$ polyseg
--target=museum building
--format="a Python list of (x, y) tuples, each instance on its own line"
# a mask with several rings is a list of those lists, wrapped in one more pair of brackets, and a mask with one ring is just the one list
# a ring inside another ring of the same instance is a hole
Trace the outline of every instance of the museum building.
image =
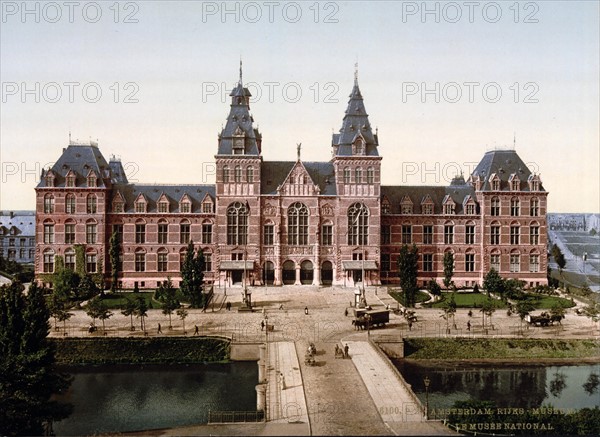
[(319, 162), (302, 161), (299, 144), (296, 161), (263, 161), (262, 139), (250, 112), (250, 92), (241, 79), (230, 94), (231, 104), (226, 124), (217, 139), (215, 185), (130, 184), (120, 160), (112, 158), (107, 162), (95, 142), (83, 144), (70, 141), (55, 164), (42, 172), (36, 191), (36, 241), (35, 268), (38, 279), (50, 286), (58, 255), (62, 257), (66, 267), (77, 268), (76, 245), (84, 247), (86, 272), (103, 274), (110, 285), (109, 239), (116, 232), (120, 242), (119, 288), (154, 288), (169, 277), (179, 285), (181, 265), (189, 242), (202, 249), (206, 260), (205, 281), (221, 286), (272, 284), (353, 285), (363, 282), (367, 285), (398, 283), (397, 254), (404, 243), (418, 246), (418, 282), (421, 287), (432, 279), (442, 282), (444, 252), (454, 253), (454, 283), (458, 286), (481, 284), (484, 276), (492, 267), (508, 278), (519, 278), (531, 286), (546, 284), (547, 252), (546, 192), (538, 175), (532, 173), (514, 150), (487, 151), (467, 181), (460, 174), (447, 186), (381, 186), (381, 159), (378, 134), (372, 129), (356, 77), (339, 132), (333, 134), (330, 160)]

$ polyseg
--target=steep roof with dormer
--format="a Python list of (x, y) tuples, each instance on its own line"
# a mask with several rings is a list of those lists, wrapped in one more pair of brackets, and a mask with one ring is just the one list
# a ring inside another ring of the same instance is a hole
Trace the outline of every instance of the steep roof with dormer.
[[(261, 172), (261, 194), (276, 195), (278, 187), (283, 184), (293, 168), (297, 165), (298, 161), (268, 161), (262, 163)], [(336, 195), (335, 173), (333, 164), (330, 162), (308, 162), (302, 161), (303, 168), (305, 168), (313, 183), (319, 187), (320, 195)]]
[[(520, 187), (520, 191), (529, 191), (528, 179), (532, 174), (528, 166), (524, 163), (515, 150), (494, 150), (486, 153), (471, 175), (471, 181), (480, 176), (483, 182), (481, 189), (483, 191), (491, 190), (491, 176), (496, 175), (500, 181), (500, 191), (511, 191), (509, 180), (518, 178)], [(540, 183), (539, 191), (546, 191)]]
[(201, 205), (207, 195), (215, 198), (215, 185), (162, 185), (130, 184), (119, 184), (114, 187), (117, 192), (122, 196), (125, 202), (124, 213), (135, 213), (135, 201), (139, 198), (144, 198), (147, 203), (146, 213), (158, 213), (158, 200), (169, 201), (169, 212), (174, 213), (179, 213), (179, 203), (186, 195), (191, 201), (191, 213), (201, 213)]

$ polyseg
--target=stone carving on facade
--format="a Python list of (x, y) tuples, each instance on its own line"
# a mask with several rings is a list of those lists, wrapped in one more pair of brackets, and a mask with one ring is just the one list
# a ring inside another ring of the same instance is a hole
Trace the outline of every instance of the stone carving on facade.
[(321, 207), (321, 215), (324, 216), (332, 216), (334, 215), (334, 211), (333, 207), (329, 204), (326, 204)]
[(268, 216), (275, 216), (276, 214), (276, 208), (270, 204), (268, 203), (264, 206), (263, 211), (263, 215)]

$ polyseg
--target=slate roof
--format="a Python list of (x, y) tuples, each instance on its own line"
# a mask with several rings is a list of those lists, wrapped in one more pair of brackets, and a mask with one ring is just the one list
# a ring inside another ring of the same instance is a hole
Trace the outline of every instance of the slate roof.
[(353, 156), (352, 145), (358, 135), (362, 135), (366, 143), (365, 156), (378, 156), (378, 140), (377, 135), (373, 133), (364, 104), (362, 95), (359, 88), (356, 78), (354, 84), (352, 91), (339, 133), (332, 136), (332, 145), (334, 148), (334, 153), (338, 156)]
[(35, 236), (36, 225), (35, 222), (35, 216), (34, 211), (26, 214), (16, 214), (11, 217), (8, 215), (0, 215), (0, 235), (8, 236), (11, 228), (16, 227), (18, 231), (14, 236)]
[[(515, 150), (494, 150), (486, 153), (471, 175), (472, 178), (479, 176), (483, 177), (482, 191), (491, 190), (490, 176), (495, 173), (500, 179), (500, 191), (510, 191), (509, 179), (513, 173), (518, 176), (520, 180), (520, 191), (529, 191), (528, 179), (532, 174), (528, 167), (517, 154)], [(540, 192), (545, 190), (540, 183)]]
[[(191, 213), (201, 213), (201, 203), (207, 194), (215, 200), (215, 185), (156, 185), (134, 184), (118, 184), (113, 187), (113, 198), (119, 191), (125, 200), (125, 207), (124, 212), (132, 214), (135, 210), (135, 201), (141, 193), (147, 200), (147, 213), (158, 213), (157, 202), (164, 193), (169, 201), (169, 212), (174, 213), (179, 212), (179, 201), (186, 193), (192, 200)], [(110, 199), (111, 204), (113, 199)]]
[[(268, 161), (262, 163), (261, 172), (261, 194), (276, 195), (278, 186), (282, 184), (297, 161)], [(309, 162), (301, 161), (314, 183), (319, 186), (320, 191), (320, 195), (337, 195), (333, 163), (329, 162)]]
[(218, 148), (218, 155), (229, 155), (233, 154), (233, 136), (238, 128), (245, 134), (244, 155), (260, 155), (260, 145), (261, 135), (257, 129), (253, 128), (253, 119), (249, 111), (249, 99), (252, 93), (239, 82), (229, 95), (232, 97), (230, 113), (229, 113), (226, 124), (219, 137)]
[(465, 183), (463, 178), (463, 184), (444, 186), (381, 186), (381, 199), (387, 198), (391, 206), (390, 210), (392, 214), (399, 214), (401, 201), (406, 195), (413, 202), (413, 214), (422, 214), (422, 201), (429, 195), (434, 205), (433, 214), (442, 214), (443, 210), (443, 202), (447, 195), (455, 202), (455, 214), (464, 214), (464, 207), (463, 203), (466, 197), (470, 195), (476, 203), (475, 192), (473, 187)]
[(111, 171), (111, 182), (114, 184), (127, 184), (128, 182), (125, 172), (120, 160), (118, 160), (113, 157), (111, 157), (109, 164)]
[[(66, 182), (65, 177), (69, 170), (73, 170), (76, 174), (75, 186), (86, 186), (86, 178), (90, 170), (94, 170), (97, 176), (97, 186), (101, 188), (105, 187), (104, 181), (101, 179), (109, 173), (109, 165), (96, 145), (75, 145), (71, 144), (65, 149), (60, 157), (52, 167), (53, 171), (56, 175), (54, 182), (54, 187), (64, 187)], [(45, 174), (43, 170), (42, 176), (37, 188), (42, 188), (46, 186)]]

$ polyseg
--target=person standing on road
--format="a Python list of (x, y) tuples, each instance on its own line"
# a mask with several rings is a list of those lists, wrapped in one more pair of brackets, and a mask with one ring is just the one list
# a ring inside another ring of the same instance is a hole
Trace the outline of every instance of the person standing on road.
[(160, 322), (159, 324), (158, 322), (157, 334), (160, 333), (162, 333), (161, 326)]
[(308, 315), (308, 309), (306, 306), (304, 310), (305, 315)]
[(349, 348), (348, 344), (345, 344), (344, 349), (344, 357), (347, 358), (349, 357)]
[(263, 331), (265, 326), (265, 324), (264, 320), (262, 320), (260, 325), (261, 327), (261, 331)]

